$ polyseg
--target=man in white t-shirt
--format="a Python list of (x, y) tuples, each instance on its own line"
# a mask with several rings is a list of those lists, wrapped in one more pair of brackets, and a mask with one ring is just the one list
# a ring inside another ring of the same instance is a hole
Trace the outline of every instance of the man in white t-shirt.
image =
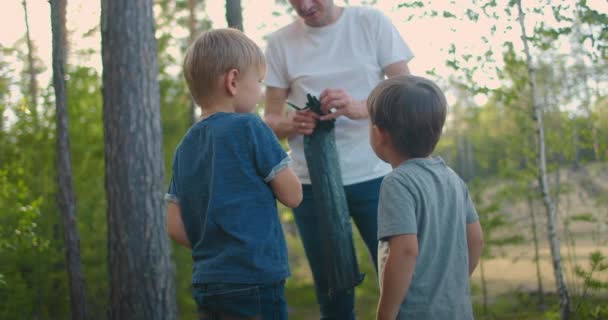
[[(318, 235), (318, 227), (314, 212), (314, 204), (308, 171), (303, 148), (303, 135), (311, 134), (317, 121), (336, 119), (335, 134), (343, 182), (350, 213), (370, 252), (375, 265), (377, 260), (377, 211), (379, 188), (383, 177), (391, 171), (391, 167), (376, 157), (369, 143), (369, 123), (366, 100), (372, 89), (385, 77), (409, 74), (407, 63), (414, 55), (389, 19), (379, 11), (365, 7), (341, 7), (334, 5), (333, 0), (289, 0), (300, 18), (269, 36), (266, 56), (268, 69), (266, 80), (265, 120), (279, 138), (288, 138), (294, 170), (303, 184), (304, 198), (301, 205), (293, 210), (295, 219), (313, 275), (322, 319), (354, 319), (354, 290), (328, 296), (327, 275), (321, 256), (322, 244)], [(286, 101), (298, 106), (305, 106), (307, 92), (320, 98), (322, 110), (326, 115), (320, 117), (310, 111), (287, 111)]]

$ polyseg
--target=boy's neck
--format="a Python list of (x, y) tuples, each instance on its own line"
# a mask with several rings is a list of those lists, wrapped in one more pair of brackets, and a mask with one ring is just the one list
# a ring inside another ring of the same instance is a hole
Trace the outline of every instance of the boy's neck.
[(222, 112), (227, 113), (235, 113), (235, 109), (231, 102), (225, 101), (212, 101), (207, 103), (206, 107), (201, 107), (201, 118), (204, 119), (216, 113)]
[(385, 156), (385, 161), (390, 164), (393, 169), (395, 169), (399, 166), (406, 161), (410, 159), (410, 157), (401, 154), (393, 150), (387, 150), (387, 154)]

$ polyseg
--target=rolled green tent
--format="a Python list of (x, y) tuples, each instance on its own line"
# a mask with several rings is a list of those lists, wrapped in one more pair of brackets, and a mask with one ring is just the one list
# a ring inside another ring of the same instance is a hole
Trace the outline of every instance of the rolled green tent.
[[(327, 283), (327, 288), (318, 288), (318, 290), (326, 292), (330, 297), (338, 292), (351, 290), (363, 280), (364, 274), (360, 273), (354, 246), (351, 223), (346, 196), (344, 190), (335, 138), (335, 120), (317, 121), (313, 134), (304, 136), (304, 150), (313, 192), (315, 213), (319, 228), (319, 237), (321, 238), (324, 267), (328, 276)], [(305, 109), (309, 109), (322, 116), (320, 101), (314, 96), (307, 94), (308, 101)]]

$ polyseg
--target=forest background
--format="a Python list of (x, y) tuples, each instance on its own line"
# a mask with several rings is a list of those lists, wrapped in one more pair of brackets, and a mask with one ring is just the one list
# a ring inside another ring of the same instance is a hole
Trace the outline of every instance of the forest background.
[[(375, 6), (389, 16), (417, 56), (409, 63), (413, 73), (435, 79), (447, 93), (450, 109), (444, 134), (436, 151), (469, 185), (485, 231), (486, 245), (481, 264), (471, 279), (476, 317), (483, 319), (551, 319), (563, 317), (566, 307), (578, 319), (608, 319), (608, 4), (603, 0), (537, 1), (490, 1), (464, 0), (426, 1), (352, 0), (338, 4)], [(52, 19), (48, 1), (5, 0), (0, 15), (0, 192), (0, 319), (68, 319), (79, 307), (91, 319), (107, 319), (114, 284), (108, 272), (113, 267), (108, 236), (116, 229), (108, 208), (104, 155), (105, 151), (102, 84), (101, 9), (98, 3), (82, 0), (68, 1), (65, 19)], [(170, 176), (171, 159), (177, 143), (196, 117), (180, 69), (183, 52), (193, 37), (201, 31), (228, 26), (240, 27), (264, 49), (266, 36), (296, 18), (286, 0), (157, 0), (153, 2), (163, 151), (156, 160), (164, 165), (165, 186)], [(286, 284), (291, 319), (316, 319), (318, 315), (311, 276), (290, 210), (281, 207), (281, 217), (288, 239), (292, 276)], [(175, 287), (173, 318), (196, 319), (196, 312), (190, 292), (191, 259), (188, 250), (172, 245), (168, 273)], [(70, 250), (59, 178), (64, 177), (56, 162), (64, 154), (70, 154), (74, 198), (70, 200), (77, 220), (80, 270), (73, 272), (65, 256)], [(69, 132), (61, 136), (52, 54), (51, 22), (65, 24), (65, 92)], [(377, 282), (368, 255), (355, 231), (359, 260), (368, 277), (356, 291), (358, 317), (372, 320), (378, 298)], [(82, 271), (81, 304), (75, 307), (69, 278)], [(58, 146), (69, 138), (69, 153)], [(128, 190), (128, 186), (114, 185), (118, 190)]]

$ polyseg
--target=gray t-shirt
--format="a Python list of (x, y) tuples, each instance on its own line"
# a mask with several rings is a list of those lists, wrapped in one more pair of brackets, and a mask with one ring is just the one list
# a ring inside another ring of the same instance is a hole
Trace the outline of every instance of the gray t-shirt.
[(478, 220), (478, 216), (470, 198), (466, 185), (453, 170), (448, 167), (440, 157), (411, 159), (403, 163), (384, 178), (380, 193), (378, 217), (378, 230), (379, 244), (378, 257), (380, 283), (382, 283), (384, 267), (388, 253), (388, 237), (405, 234), (417, 234), (419, 251), (411, 284), (405, 299), (401, 306), (398, 319), (473, 319), (468, 270), (468, 252), (466, 226)]

